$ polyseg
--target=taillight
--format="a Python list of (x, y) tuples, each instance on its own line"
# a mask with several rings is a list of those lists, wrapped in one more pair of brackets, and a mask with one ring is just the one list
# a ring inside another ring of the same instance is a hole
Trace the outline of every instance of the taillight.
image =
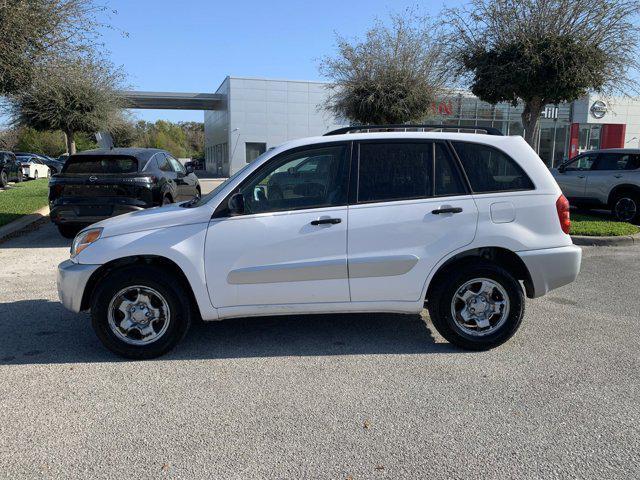
[(570, 228), (571, 224), (570, 217), (570, 205), (568, 200), (564, 195), (560, 195), (556, 202), (556, 206), (558, 217), (562, 231), (566, 234), (570, 234)]

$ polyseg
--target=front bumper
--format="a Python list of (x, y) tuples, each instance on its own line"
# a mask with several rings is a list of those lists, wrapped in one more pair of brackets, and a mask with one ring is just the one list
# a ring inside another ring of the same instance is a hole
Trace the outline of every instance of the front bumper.
[(101, 265), (93, 265), (79, 264), (75, 263), (70, 260), (67, 260), (58, 265), (57, 276), (57, 286), (59, 298), (64, 307), (72, 311), (77, 313), (81, 311), (81, 304), (87, 282), (91, 276)]
[(533, 286), (533, 298), (542, 296), (552, 290), (572, 282), (576, 279), (580, 271), (582, 252), (581, 248), (574, 245), (569, 246), (537, 250), (523, 251), (517, 253), (523, 261), (529, 272)]

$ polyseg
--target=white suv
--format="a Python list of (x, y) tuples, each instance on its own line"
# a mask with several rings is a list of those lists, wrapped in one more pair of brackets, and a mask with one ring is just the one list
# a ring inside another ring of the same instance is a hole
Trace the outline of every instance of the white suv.
[[(573, 281), (579, 272), (582, 251), (571, 243), (568, 204), (548, 169), (521, 137), (439, 132), (335, 133), (293, 141), (268, 151), (201, 199), (123, 215), (90, 226), (75, 237), (69, 259), (58, 266), (58, 290), (63, 305), (75, 312), (90, 310), (94, 329), (107, 348), (128, 358), (151, 358), (169, 351), (185, 335), (192, 319), (217, 320), (234, 317), (292, 314), (367, 312), (419, 313), (426, 305), (435, 328), (449, 341), (466, 349), (487, 349), (505, 342), (519, 327), (524, 311), (525, 293), (531, 299)], [(274, 176), (294, 176), (301, 162), (316, 170), (273, 195)]]

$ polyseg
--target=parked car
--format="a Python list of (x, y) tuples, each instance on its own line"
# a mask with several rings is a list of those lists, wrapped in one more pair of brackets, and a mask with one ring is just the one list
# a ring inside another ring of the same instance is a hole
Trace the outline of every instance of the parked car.
[(133, 148), (116, 148), (91, 150), (70, 156), (60, 173), (51, 179), (49, 193), (50, 215), (51, 221), (57, 225), (61, 235), (72, 239), (80, 229), (90, 224), (110, 217), (151, 207), (189, 200), (200, 196), (200, 184), (191, 168), (185, 168), (166, 151), (155, 149)]
[(13, 153), (6, 151), (0, 151), (0, 188), (5, 188), (10, 181), (21, 182), (23, 177), (21, 166)]
[(552, 171), (554, 177), (571, 204), (585, 208), (609, 208), (616, 219), (627, 222), (640, 223), (640, 149), (605, 149), (588, 151), (562, 164)]
[(49, 167), (37, 156), (29, 155), (16, 154), (17, 159), (21, 165), (23, 175), (25, 179), (31, 179), (48, 178), (51, 174)]
[[(208, 320), (267, 315), (360, 312), (392, 312), (417, 315), (426, 304), (435, 328), (449, 341), (466, 349), (479, 350), (498, 346), (516, 333), (524, 315), (525, 295), (531, 299), (575, 280), (581, 264), (581, 249), (573, 245), (569, 233), (569, 205), (546, 166), (521, 137), (439, 132), (346, 133), (342, 130), (325, 136), (292, 141), (261, 155), (207, 195), (189, 202), (124, 215), (98, 223), (80, 232), (72, 243), (71, 257), (58, 268), (58, 292), (65, 307), (75, 312), (90, 310), (94, 329), (106, 348), (128, 358), (150, 358), (163, 354), (178, 343), (195, 317)], [(286, 189), (274, 195), (273, 178), (298, 166), (316, 164), (318, 175), (309, 178), (305, 188)]]
[(34, 157), (38, 158), (41, 162), (49, 167), (51, 175), (56, 174), (60, 172), (64, 162), (59, 161), (58, 159), (54, 159), (46, 155), (24, 152), (15, 152), (16, 156), (23, 157)]

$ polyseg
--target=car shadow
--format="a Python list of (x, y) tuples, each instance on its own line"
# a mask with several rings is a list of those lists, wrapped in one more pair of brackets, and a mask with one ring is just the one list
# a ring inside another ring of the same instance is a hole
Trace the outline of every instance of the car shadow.
[[(195, 322), (187, 336), (175, 350), (161, 358), (165, 360), (244, 358), (261, 357), (384, 354), (416, 354), (460, 352), (447, 343), (436, 343), (424, 319), (419, 315), (381, 314), (334, 314), (244, 318), (213, 322)], [(68, 311), (58, 302), (40, 299), (11, 302), (0, 304), (0, 365), (25, 364), (104, 362), (126, 361), (106, 350), (93, 333), (88, 314), (75, 314)]]

